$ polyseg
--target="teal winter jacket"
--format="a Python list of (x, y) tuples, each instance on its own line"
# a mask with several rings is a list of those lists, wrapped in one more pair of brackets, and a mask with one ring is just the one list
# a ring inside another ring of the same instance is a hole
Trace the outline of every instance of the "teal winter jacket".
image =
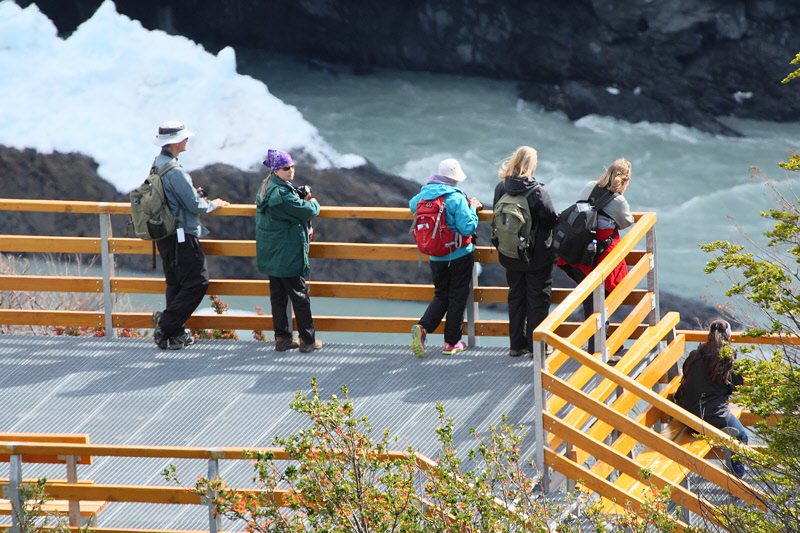
[[(315, 200), (306, 201), (300, 198), (294, 188), (273, 174), (262, 185), (256, 197), (256, 231), (257, 265), (260, 272), (275, 277), (291, 277), (300, 276), (307, 277), (310, 273), (308, 257), (309, 244), (308, 240), (307, 223), (319, 214), (321, 205)], [(264, 186), (266, 189), (262, 197)]]

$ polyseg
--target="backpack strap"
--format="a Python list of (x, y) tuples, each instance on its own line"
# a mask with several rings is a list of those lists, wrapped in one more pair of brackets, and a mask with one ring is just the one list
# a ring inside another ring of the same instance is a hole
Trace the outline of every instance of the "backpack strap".
[(597, 185), (596, 184), (587, 201), (598, 211), (600, 211), (620, 194), (610, 191)]
[(168, 163), (170, 164), (166, 165), (160, 170), (158, 172), (159, 177), (163, 177), (166, 173), (174, 168), (181, 166), (177, 163)]
[[(615, 198), (620, 195), (619, 193), (613, 192), (597, 185), (596, 184), (588, 199), (589, 204), (593, 206), (598, 213)], [(614, 233), (602, 241), (598, 241), (596, 245), (597, 247), (595, 258), (592, 267), (596, 267), (599, 262), (600, 256), (604, 254), (613, 241)]]

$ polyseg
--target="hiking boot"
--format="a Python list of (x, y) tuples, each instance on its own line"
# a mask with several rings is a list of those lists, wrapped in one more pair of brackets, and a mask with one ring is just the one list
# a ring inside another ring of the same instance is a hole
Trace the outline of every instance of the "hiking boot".
[(510, 349), (508, 354), (512, 357), (519, 357), (530, 353), (528, 349), (527, 348), (524, 348), (520, 349)]
[(157, 311), (152, 313), (152, 321), (154, 329), (158, 329), (160, 321), (161, 318), (163, 313), (161, 311)]
[(421, 325), (417, 324), (417, 325), (412, 326), (411, 331), (412, 337), (411, 350), (414, 355), (421, 358), (425, 356), (425, 350), (426, 334), (424, 330)]
[(171, 338), (176, 339), (182, 343), (185, 348), (196, 343), (196, 338), (188, 332), (184, 332), (184, 333)]
[(312, 343), (306, 343), (300, 339), (299, 344), (299, 351), (303, 353), (308, 353), (312, 352), (317, 349), (321, 348), (323, 345), (322, 340), (317, 339)]
[(164, 334), (162, 329), (158, 327), (154, 330), (153, 338), (156, 345), (160, 345), (161, 341), (164, 340)]
[(608, 357), (606, 364), (613, 367), (627, 354), (627, 348), (622, 347), (617, 353), (612, 355)]
[(159, 348), (163, 350), (179, 350), (184, 347), (184, 343), (176, 337), (173, 336), (168, 339), (162, 339), (157, 343)]
[(298, 339), (281, 337), (275, 337), (275, 350), (280, 352), (295, 349), (300, 347), (300, 342)]
[(455, 345), (451, 345), (445, 341), (444, 347), (442, 353), (445, 355), (452, 355), (463, 351), (467, 348), (463, 341), (458, 341)]

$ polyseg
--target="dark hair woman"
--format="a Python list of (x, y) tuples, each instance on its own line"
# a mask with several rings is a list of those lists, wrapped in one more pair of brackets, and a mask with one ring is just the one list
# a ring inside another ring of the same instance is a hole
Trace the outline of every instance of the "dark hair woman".
[[(683, 366), (683, 396), (680, 403), (682, 407), (719, 429), (734, 428), (738, 434), (736, 438), (745, 444), (749, 442), (744, 426), (730, 411), (729, 398), (737, 386), (743, 383), (742, 375), (733, 372), (733, 354), (723, 354), (723, 349), (731, 337), (730, 325), (725, 320), (716, 320), (711, 323), (707, 341), (690, 353)], [(740, 461), (732, 461), (733, 474), (741, 478), (745, 469)]]

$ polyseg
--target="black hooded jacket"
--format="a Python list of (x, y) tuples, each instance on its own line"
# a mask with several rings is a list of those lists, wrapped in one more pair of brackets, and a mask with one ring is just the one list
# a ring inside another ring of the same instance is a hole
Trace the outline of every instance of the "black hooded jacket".
[[(533, 249), (528, 261), (511, 258), (499, 253), (500, 264), (509, 270), (526, 271), (537, 270), (555, 261), (556, 255), (552, 247), (552, 230), (557, 223), (558, 213), (554, 207), (549, 194), (542, 184), (527, 197), (531, 213), (535, 219), (536, 231), (533, 243)], [(512, 196), (523, 195), (538, 184), (534, 178), (523, 179), (513, 175), (497, 184), (494, 194), (493, 205), (496, 205), (499, 200), (507, 191)]]
[(705, 362), (697, 357), (697, 350), (693, 350), (684, 363), (684, 375), (682, 379), (683, 389), (683, 397), (680, 403), (682, 407), (718, 428), (724, 428), (727, 424), (727, 420), (730, 415), (729, 398), (735, 391), (736, 387), (743, 384), (743, 377), (739, 374), (732, 371), (726, 383), (720, 383), (709, 381), (706, 377)]

